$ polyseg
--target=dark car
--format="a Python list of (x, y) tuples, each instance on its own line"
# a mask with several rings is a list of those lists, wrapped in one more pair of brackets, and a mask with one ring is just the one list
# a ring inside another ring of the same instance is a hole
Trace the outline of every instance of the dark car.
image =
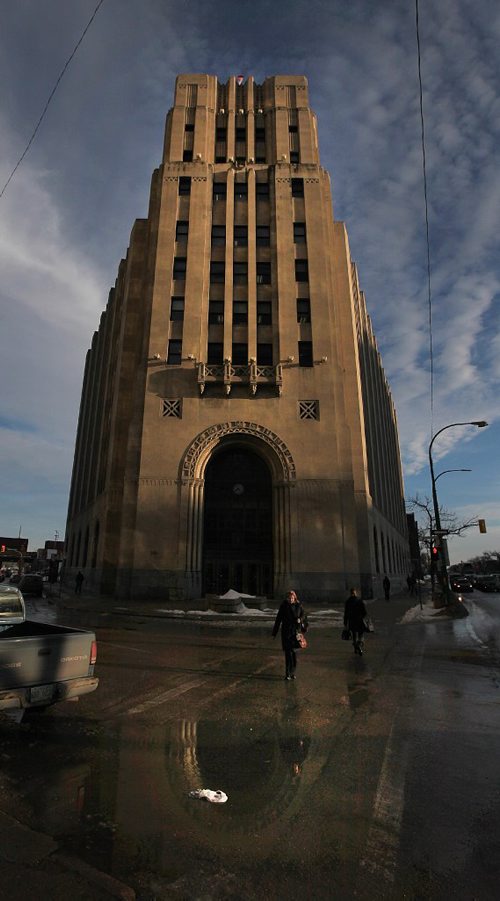
[(460, 576), (450, 576), (450, 586), (452, 590), (461, 593), (469, 593), (473, 591), (473, 586), (471, 581), (468, 577)]
[(495, 592), (499, 589), (497, 589), (496, 577), (493, 575), (481, 575), (477, 577), (476, 587), (480, 590), (484, 592)]
[(18, 584), (19, 589), (23, 595), (29, 595), (41, 597), (43, 593), (43, 580), (41, 576), (33, 574), (27, 574), (22, 576)]

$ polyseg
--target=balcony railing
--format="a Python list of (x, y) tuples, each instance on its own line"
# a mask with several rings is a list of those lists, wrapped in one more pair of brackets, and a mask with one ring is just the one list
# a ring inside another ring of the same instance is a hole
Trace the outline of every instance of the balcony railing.
[(198, 362), (198, 382), (200, 394), (204, 393), (206, 385), (219, 384), (223, 386), (225, 393), (229, 395), (234, 385), (248, 385), (251, 394), (255, 395), (259, 386), (275, 386), (280, 396), (282, 391), (282, 365), (270, 366), (260, 366), (253, 362), (246, 365), (234, 365), (229, 362), (219, 365), (215, 365)]

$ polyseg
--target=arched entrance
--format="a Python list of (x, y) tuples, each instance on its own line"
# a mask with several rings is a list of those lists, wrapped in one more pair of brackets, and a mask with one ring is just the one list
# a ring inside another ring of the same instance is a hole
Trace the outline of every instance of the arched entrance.
[(205, 472), (203, 531), (203, 555), (202, 588), (203, 594), (210, 593), (222, 594), (231, 588), (248, 594), (273, 596), (273, 504), (271, 472), (263, 458), (257, 453), (238, 443), (219, 447), (208, 461)]

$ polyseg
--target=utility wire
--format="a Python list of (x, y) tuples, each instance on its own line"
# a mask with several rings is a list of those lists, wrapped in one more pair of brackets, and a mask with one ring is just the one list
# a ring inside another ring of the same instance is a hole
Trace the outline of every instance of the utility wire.
[(60, 73), (53, 88), (25, 149), (8, 178), (0, 193), (1, 198), (13, 177), (29, 150), (32, 144), (54, 95), (64, 75), (98, 12), (105, 0), (99, 0), (99, 1), (92, 15), (73, 50)]
[(428, 304), (429, 350), (430, 380), (430, 434), (433, 435), (434, 393), (434, 367), (433, 348), (432, 315), (431, 271), (430, 256), (429, 224), (427, 186), (425, 136), (421, 66), (420, 38), (419, 29), (419, 7), (418, 0), (416, 0), (416, 30), (420, 110), (421, 132), (422, 162), (425, 210), (427, 260)]

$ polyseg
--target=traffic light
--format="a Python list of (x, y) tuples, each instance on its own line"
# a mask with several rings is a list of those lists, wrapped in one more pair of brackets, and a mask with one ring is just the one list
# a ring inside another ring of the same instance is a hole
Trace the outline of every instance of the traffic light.
[(433, 562), (436, 562), (440, 559), (441, 555), (441, 549), (438, 545), (433, 545), (431, 551), (431, 557)]
[(6, 551), (6, 546), (7, 545), (3, 544), (1, 545), (0, 546), (0, 551), (3, 555)]
[(480, 533), (484, 534), (487, 532), (485, 520), (483, 519), (478, 519), (478, 524)]

